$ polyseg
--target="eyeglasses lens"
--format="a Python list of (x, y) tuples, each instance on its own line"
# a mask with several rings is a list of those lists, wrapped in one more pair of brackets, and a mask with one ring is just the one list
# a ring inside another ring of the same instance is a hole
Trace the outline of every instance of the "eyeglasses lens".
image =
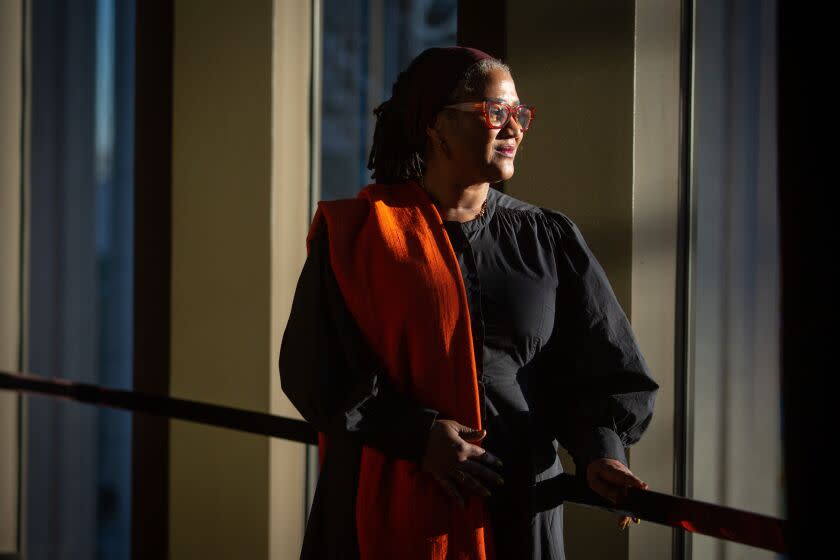
[(490, 103), (488, 106), (487, 111), (491, 124), (496, 127), (501, 127), (507, 122), (508, 116), (508, 112), (507, 108), (501, 105)]
[(517, 114), (517, 120), (520, 126), (524, 129), (528, 128), (531, 120), (532, 114), (531, 110), (527, 107), (519, 106)]
[[(495, 127), (502, 127), (508, 122), (509, 114), (507, 107), (492, 102), (487, 105), (487, 112), (491, 124)], [(515, 109), (516, 113), (515, 117), (518, 123), (523, 129), (527, 129), (531, 120), (531, 112), (530, 108), (524, 106), (520, 106)]]

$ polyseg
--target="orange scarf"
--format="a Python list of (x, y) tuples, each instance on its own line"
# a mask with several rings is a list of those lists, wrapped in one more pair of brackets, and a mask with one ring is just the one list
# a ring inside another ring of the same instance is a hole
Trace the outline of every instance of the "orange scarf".
[[(316, 231), (321, 219), (326, 221), (330, 246), (330, 261), (345, 302), (367, 340), (385, 367), (394, 386), (426, 407), (437, 409), (441, 418), (453, 419), (464, 425), (481, 429), (481, 423), (475, 359), (466, 293), (457, 260), (438, 211), (425, 191), (415, 182), (398, 185), (369, 185), (354, 199), (320, 203), (309, 235)], [(471, 494), (464, 509), (454, 503), (422, 468), (413, 462), (389, 457), (374, 448), (363, 447), (356, 505), (356, 520), (361, 560), (441, 560), (448, 559), (493, 560), (489, 531), (489, 519), (483, 499)]]

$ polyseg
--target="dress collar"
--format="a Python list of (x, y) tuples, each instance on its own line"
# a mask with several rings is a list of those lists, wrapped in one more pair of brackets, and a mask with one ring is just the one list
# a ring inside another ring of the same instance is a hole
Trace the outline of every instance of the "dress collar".
[[(466, 222), (448, 221), (440, 220), (445, 224), (459, 224), (464, 232), (473, 232), (479, 230), (489, 223), (495, 213), (496, 207), (500, 192), (491, 186), (488, 191), (487, 202), (484, 214)], [(408, 183), (411, 187), (419, 190), (428, 200), (434, 206), (434, 201), (426, 189), (417, 181), (409, 181)]]

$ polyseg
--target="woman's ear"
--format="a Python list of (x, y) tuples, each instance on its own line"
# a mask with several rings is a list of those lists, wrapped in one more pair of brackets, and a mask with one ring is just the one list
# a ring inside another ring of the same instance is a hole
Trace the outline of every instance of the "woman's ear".
[(434, 120), (426, 128), (426, 133), (429, 139), (429, 146), (446, 154), (448, 153), (448, 147), (445, 138), (441, 131), (439, 116), (436, 116)]
[(429, 139), (431, 144), (440, 147), (444, 142), (443, 138), (437, 126), (437, 118), (436, 120), (426, 127), (426, 133)]

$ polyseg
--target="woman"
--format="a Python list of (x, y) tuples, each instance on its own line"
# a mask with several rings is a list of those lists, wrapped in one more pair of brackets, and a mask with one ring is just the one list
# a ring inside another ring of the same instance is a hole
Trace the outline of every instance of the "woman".
[(603, 272), (575, 226), (565, 215), (519, 201), (489, 187), (513, 175), (515, 154), (534, 118), (534, 109), (520, 102), (508, 67), (483, 52), (465, 47), (424, 50), (398, 78), (390, 99), (376, 109), (377, 123), (369, 162), (376, 184), (364, 188), (356, 199), (320, 204), (308, 238), (309, 256), (302, 271), (280, 353), (281, 386), (302, 415), (325, 435), (320, 476), (302, 553), (302, 558), (442, 558), (563, 559), (562, 506), (541, 500), (540, 484), (563, 472), (555, 449), (558, 442), (572, 454), (579, 473), (593, 490), (615, 502), (627, 487), (648, 487), (627, 468), (624, 448), (638, 441), (651, 419), (656, 390), (628, 323)]

